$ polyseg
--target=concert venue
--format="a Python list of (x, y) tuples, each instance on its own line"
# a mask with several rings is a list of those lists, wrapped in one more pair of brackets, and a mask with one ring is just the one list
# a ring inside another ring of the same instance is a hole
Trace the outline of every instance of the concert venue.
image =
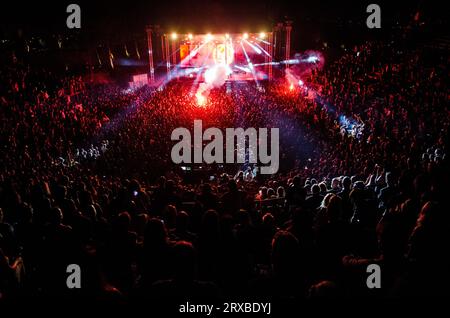
[(390, 2), (316, 1), (136, 1), (124, 3), (100, 1), (2, 5), (0, 25), (0, 303), (50, 303), (144, 305), (150, 311), (162, 308), (169, 314), (189, 312), (202, 316), (244, 312), (271, 315), (281, 311), (303, 311), (301, 304), (339, 302), (394, 302), (414, 299), (437, 300), (449, 283), (447, 251), (450, 243), (448, 150), (449, 146), (449, 62), (450, 40), (447, 15), (431, 1), (414, 0), (406, 6)]

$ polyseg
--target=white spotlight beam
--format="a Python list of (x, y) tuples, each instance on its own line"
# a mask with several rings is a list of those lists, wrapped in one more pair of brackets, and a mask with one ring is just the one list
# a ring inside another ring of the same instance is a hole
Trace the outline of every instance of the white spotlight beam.
[(205, 64), (206, 62), (209, 58), (211, 54), (211, 50), (209, 50), (208, 54), (203, 58), (202, 63), (202, 64), (199, 71), (198, 72), (191, 88), (191, 94), (193, 94), (194, 90), (200, 79), (201, 73), (202, 75), (204, 68), (205, 70), (206, 65)]
[(256, 46), (265, 54), (269, 57), (270, 57), (272, 56), (257, 43), (255, 43), (255, 47)]
[(262, 52), (262, 51), (250, 42), (248, 40), (244, 39), (243, 41), (251, 47), (257, 54), (261, 54)]
[(269, 45), (271, 45), (270, 42), (264, 40), (260, 38), (257, 38), (256, 40), (266, 44)]
[(250, 69), (255, 82), (258, 88), (260, 86), (255, 73), (253, 65), (250, 59), (242, 42), (240, 42), (240, 44), (242, 48), (248, 64), (248, 68)]

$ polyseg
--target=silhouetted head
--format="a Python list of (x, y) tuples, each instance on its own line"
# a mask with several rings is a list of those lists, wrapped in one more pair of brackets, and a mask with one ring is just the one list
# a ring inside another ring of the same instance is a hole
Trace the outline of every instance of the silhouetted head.
[(97, 219), (97, 211), (94, 205), (90, 205), (86, 207), (84, 215), (89, 219), (92, 220), (92, 221)]
[(327, 216), (329, 222), (332, 222), (337, 221), (341, 219), (343, 213), (342, 210), (342, 200), (339, 196), (333, 195), (330, 199), (326, 212)]
[(231, 179), (228, 182), (228, 187), (230, 192), (236, 192), (238, 190), (237, 185), (235, 180)]
[(206, 211), (202, 219), (202, 230), (203, 234), (216, 235), (218, 235), (219, 231), (219, 216), (218, 214), (215, 210), (211, 209), (207, 211)]
[(259, 192), (262, 199), (263, 199), (267, 198), (268, 194), (268, 190), (267, 187), (263, 187), (265, 186), (261, 187)]
[(277, 197), (282, 198), (286, 197), (285, 196), (285, 191), (284, 187), (280, 186), (277, 189)]
[(202, 193), (204, 194), (208, 194), (212, 192), (211, 185), (207, 183), (204, 183), (202, 186)]
[(166, 183), (166, 178), (163, 176), (162, 176), (158, 179), (158, 183), (159, 187), (165, 187)]
[[(18, 211), (18, 219), (20, 223), (27, 223), (31, 222), (33, 215), (33, 210), (31, 206), (25, 203), (23, 204), (22, 204)], [(0, 209), (1, 211), (1, 207)]]
[(272, 241), (272, 264), (275, 275), (286, 276), (292, 275), (298, 270), (299, 250), (300, 247), (299, 242), (295, 236), (289, 232), (285, 231), (278, 231), (275, 235)]
[(141, 191), (141, 187), (139, 182), (135, 179), (134, 179), (130, 181), (129, 186), (130, 192), (137, 191)]
[(385, 182), (388, 186), (392, 186), (394, 185), (394, 181), (393, 174), (390, 172), (386, 172), (385, 177)]
[(347, 177), (344, 177), (342, 181), (342, 185), (343, 189), (347, 189), (346, 190), (350, 189), (351, 184), (351, 180), (350, 178), (346, 176)]
[(301, 180), (300, 176), (295, 176), (292, 180), (292, 184), (296, 187), (300, 187), (301, 185)]
[(53, 225), (57, 225), (61, 224), (63, 218), (63, 214), (60, 208), (59, 207), (55, 207), (50, 210), (48, 217), (48, 222)]
[(157, 218), (153, 218), (148, 221), (145, 231), (144, 236), (144, 246), (152, 246), (165, 245), (167, 242), (167, 231), (163, 221)]
[(164, 212), (164, 220), (167, 228), (170, 229), (174, 228), (176, 224), (177, 209), (176, 208), (174, 205), (167, 205)]
[(173, 261), (174, 267), (175, 279), (179, 281), (190, 281), (195, 278), (196, 266), (196, 252), (192, 244), (188, 242), (184, 241), (178, 241), (173, 248), (173, 254), (174, 258)]
[(320, 182), (319, 185), (321, 194), (322, 193), (326, 193), (328, 191), (327, 186), (325, 182)]
[(353, 185), (353, 189), (365, 190), (364, 189), (365, 187), (364, 182), (360, 181), (356, 181)]
[(180, 211), (177, 215), (177, 222), (176, 227), (177, 231), (182, 232), (187, 231), (189, 224), (189, 215), (184, 211)]
[(316, 195), (320, 193), (320, 187), (316, 184), (314, 184), (311, 188), (311, 193), (314, 195)]
[(427, 201), (423, 206), (419, 214), (417, 221), (418, 224), (432, 228), (433, 227), (439, 227), (448, 220), (448, 216), (437, 202)]
[(170, 193), (173, 193), (171, 192), (175, 191), (175, 187), (176, 187), (175, 181), (171, 180), (168, 180), (166, 183), (166, 191)]
[(274, 216), (270, 213), (266, 213), (262, 218), (262, 224), (266, 227), (273, 227), (275, 224), (275, 220)]
[(128, 231), (131, 222), (131, 218), (129, 213), (125, 211), (125, 212), (118, 213), (120, 214), (115, 218), (114, 222), (114, 226), (117, 231), (124, 231), (124, 232)]
[(337, 178), (333, 178), (331, 182), (331, 187), (334, 191), (335, 190), (339, 188), (339, 179)]
[(239, 225), (240, 224), (246, 226), (250, 225), (250, 217), (249, 213), (245, 210), (244, 209), (240, 209), (237, 215)]
[(320, 207), (322, 208), (326, 208), (328, 206), (330, 199), (334, 196), (336, 195), (332, 193), (329, 193), (325, 195), (321, 203)]
[(340, 294), (339, 290), (337, 286), (334, 282), (330, 281), (323, 281), (311, 286), (308, 296), (309, 299), (318, 299), (331, 300), (339, 298)]

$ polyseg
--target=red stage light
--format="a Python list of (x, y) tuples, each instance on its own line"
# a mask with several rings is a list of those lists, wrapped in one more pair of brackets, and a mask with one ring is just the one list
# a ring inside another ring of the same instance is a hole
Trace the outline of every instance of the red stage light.
[(201, 107), (203, 107), (205, 105), (206, 101), (206, 97), (204, 96), (199, 92), (198, 91), (195, 95), (197, 99), (197, 105)]

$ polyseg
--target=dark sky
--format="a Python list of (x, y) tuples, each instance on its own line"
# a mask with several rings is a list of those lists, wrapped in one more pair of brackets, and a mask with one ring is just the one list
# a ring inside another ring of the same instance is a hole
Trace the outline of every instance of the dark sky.
[(76, 3), (81, 6), (82, 16), (82, 32), (122, 33), (140, 32), (146, 24), (160, 24), (167, 29), (183, 32), (231, 32), (235, 31), (241, 32), (245, 29), (255, 32), (270, 27), (273, 22), (288, 16), (296, 22), (307, 21), (320, 24), (324, 21), (336, 19), (364, 21), (367, 15), (364, 10), (369, 3), (379, 3), (382, 9), (382, 20), (391, 21), (398, 19), (406, 19), (419, 8), (429, 17), (446, 19), (447, 13), (443, 2), (428, 0), (412, 0), (407, 2), (370, 0), (365, 1), (341, 0), (343, 1), (303, 0), (230, 0), (224, 1), (214, 0), (210, 1), (202, 0), (156, 0), (92, 1), (68, 0), (56, 1), (43, 0), (29, 3), (18, 0), (8, 3), (2, 2), (0, 6), (0, 29), (2, 33), (19, 28), (24, 29), (27, 33), (34, 32), (60, 31), (65, 29), (66, 7), (69, 3)]

